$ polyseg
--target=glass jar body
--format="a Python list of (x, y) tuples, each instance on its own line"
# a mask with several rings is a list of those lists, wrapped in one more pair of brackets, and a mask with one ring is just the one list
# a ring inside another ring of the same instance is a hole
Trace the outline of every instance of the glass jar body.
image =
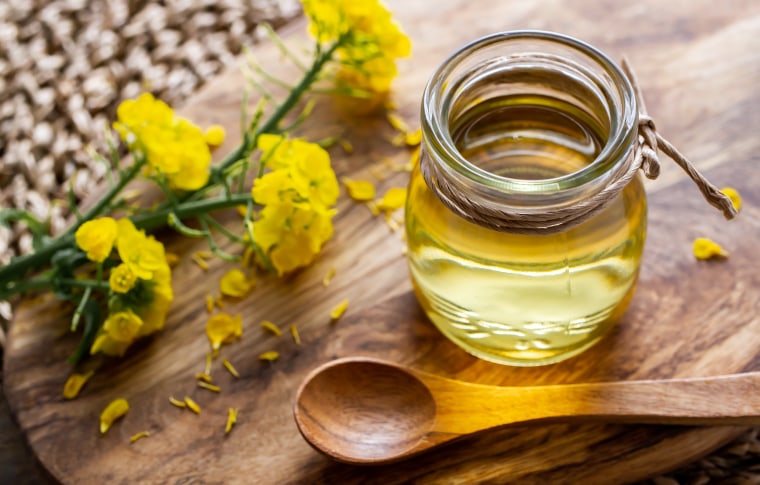
[(640, 177), (636, 177), (607, 208), (582, 224), (564, 232), (545, 235), (514, 234), (492, 230), (467, 221), (450, 211), (429, 188), (417, 167), (412, 174), (406, 211), (407, 257), (416, 296), (430, 319), (450, 340), (477, 357), (502, 364), (525, 366), (549, 364), (574, 356), (597, 342), (620, 318), (634, 293), (646, 233), (646, 198)]
[[(638, 117), (633, 88), (617, 66), (599, 51), (579, 41), (556, 34), (528, 31), (497, 34), (479, 40), (452, 55), (435, 73), (423, 95), (421, 159), (411, 178), (406, 209), (407, 257), (416, 294), (429, 319), (452, 341), (480, 358), (504, 364), (525, 366), (548, 364), (576, 355), (599, 340), (623, 314), (634, 292), (646, 233), (646, 197), (640, 177), (635, 175), (623, 189), (600, 205), (593, 201), (633, 165)], [(600, 209), (570, 223), (557, 222), (555, 216), (592, 204)], [(532, 220), (529, 230), (509, 224), (523, 224), (524, 218)]]

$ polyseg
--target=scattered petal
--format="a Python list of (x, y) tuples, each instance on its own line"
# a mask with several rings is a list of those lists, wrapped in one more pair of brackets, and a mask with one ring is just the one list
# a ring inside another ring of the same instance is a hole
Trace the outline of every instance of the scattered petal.
[(332, 279), (335, 275), (336, 271), (334, 267), (331, 267), (328, 271), (323, 278), (322, 283), (324, 287), (327, 287), (330, 283)]
[(295, 325), (291, 323), (290, 328), (291, 334), (293, 338), (296, 345), (301, 345), (301, 341), (299, 333)]
[(206, 334), (214, 351), (218, 351), (222, 344), (230, 343), (242, 335), (242, 321), (239, 314), (234, 316), (224, 313), (219, 313), (210, 317), (206, 325)]
[(207, 145), (214, 147), (220, 146), (224, 141), (226, 136), (226, 132), (223, 126), (219, 125), (210, 125), (206, 130), (203, 135), (204, 140)]
[(394, 211), (403, 207), (406, 200), (406, 188), (394, 187), (388, 190), (380, 201), (376, 203), (376, 206), (379, 211), (390, 212)]
[(211, 295), (207, 295), (206, 298), (206, 310), (208, 314), (212, 313), (214, 308), (214, 297)]
[(199, 414), (201, 413), (201, 409), (199, 405), (193, 400), (191, 398), (186, 396), (184, 399), (185, 403), (189, 409), (195, 413), (195, 414)]
[(63, 397), (66, 399), (73, 399), (77, 397), (82, 388), (89, 379), (94, 375), (94, 371), (89, 371), (83, 374), (75, 373), (71, 374), (64, 385), (63, 392)]
[(142, 431), (135, 434), (130, 437), (130, 443), (133, 443), (143, 438), (150, 436), (150, 432), (148, 431)]
[(343, 300), (331, 310), (330, 315), (332, 322), (334, 322), (340, 319), (347, 309), (349, 302), (348, 298)]
[(225, 428), (225, 434), (228, 434), (236, 423), (237, 421), (238, 409), (234, 408), (228, 408), (228, 415)]
[(222, 295), (240, 298), (246, 296), (250, 291), (252, 287), (251, 283), (243, 272), (237, 269), (233, 269), (226, 272), (220, 281), (220, 290)]
[(207, 352), (205, 357), (205, 361), (204, 374), (210, 375), (211, 371), (212, 360), (212, 356), (211, 352)]
[(728, 257), (728, 253), (718, 244), (707, 238), (698, 238), (694, 240), (693, 249), (694, 256), (698, 259), (703, 260), (719, 257), (723, 258)]
[(196, 374), (196, 379), (210, 384), (212, 382), (212, 378), (210, 374), (206, 373), (198, 373), (200, 374)]
[(278, 359), (279, 357), (279, 352), (275, 351), (268, 351), (259, 355), (259, 359), (262, 360), (272, 362)]
[(364, 180), (352, 180), (344, 177), (342, 180), (348, 192), (349, 197), (355, 201), (369, 201), (374, 199), (376, 191), (374, 186), (371, 182)]
[(102, 412), (100, 416), (100, 430), (101, 434), (106, 433), (114, 422), (125, 415), (129, 409), (129, 405), (126, 399), (118, 398), (109, 403), (108, 405)]
[(387, 115), (387, 119), (394, 129), (402, 133), (406, 133), (410, 131), (410, 128), (402, 118), (393, 112), (389, 112)]
[(230, 361), (225, 358), (223, 361), (223, 365), (228, 371), (228, 372), (236, 378), (239, 378), (240, 376), (238, 372), (231, 363)]
[(169, 402), (176, 407), (184, 409), (186, 406), (186, 402), (182, 401), (176, 399), (172, 396), (169, 397)]
[(404, 137), (404, 141), (407, 146), (411, 147), (415, 147), (420, 145), (422, 137), (421, 130), (422, 129), (418, 129), (412, 132), (407, 132)]
[(202, 258), (197, 255), (198, 254), (193, 254), (191, 258), (194, 263), (198, 266), (204, 271), (208, 271), (209, 267), (208, 263)]
[(731, 187), (723, 187), (721, 190), (722, 193), (731, 199), (735, 209), (738, 211), (741, 209), (742, 203), (742, 199), (740, 195), (737, 190)]
[(267, 320), (263, 320), (261, 324), (262, 329), (269, 331), (271, 333), (276, 336), (281, 336), (281, 330), (272, 322)]
[(351, 142), (347, 140), (343, 139), (342, 138), (339, 142), (341, 146), (345, 153), (349, 155), (353, 153), (353, 146)]
[(165, 252), (165, 256), (167, 264), (171, 267), (175, 267), (180, 261), (180, 256), (174, 253), (170, 252)]
[(202, 381), (198, 381), (197, 384), (199, 387), (218, 393), (222, 390), (219, 386), (211, 384), (207, 382)]

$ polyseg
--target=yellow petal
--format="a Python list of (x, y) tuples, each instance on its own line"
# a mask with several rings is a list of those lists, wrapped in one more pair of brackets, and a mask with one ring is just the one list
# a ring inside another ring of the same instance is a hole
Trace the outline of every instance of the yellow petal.
[(278, 359), (279, 357), (279, 352), (275, 351), (268, 351), (259, 355), (259, 359), (267, 361), (272, 362)]
[(64, 385), (63, 392), (64, 399), (75, 399), (84, 385), (94, 373), (93, 371), (89, 371), (83, 374), (75, 373), (69, 376), (69, 377)]
[(135, 434), (130, 437), (130, 443), (134, 443), (140, 439), (150, 436), (150, 432), (148, 431), (142, 431)]
[(207, 295), (206, 298), (206, 310), (208, 314), (212, 313), (214, 308), (214, 297), (211, 295)]
[(210, 374), (206, 373), (200, 373), (196, 374), (196, 379), (210, 384), (212, 382), (212, 378)]
[(387, 115), (387, 119), (394, 129), (402, 133), (407, 133), (411, 130), (403, 119), (395, 113), (389, 112)]
[(698, 238), (694, 240), (693, 247), (693, 253), (696, 258), (701, 260), (705, 260), (718, 257), (728, 257), (728, 253), (718, 244), (707, 238)]
[(225, 434), (228, 434), (236, 423), (237, 421), (238, 409), (234, 408), (228, 408), (228, 415), (226, 424), (225, 429)]
[(239, 378), (240, 376), (238, 372), (231, 363), (225, 358), (223, 361), (223, 365), (228, 371), (228, 372), (236, 378)]
[(742, 204), (742, 200), (740, 195), (737, 190), (731, 187), (724, 187), (720, 190), (723, 194), (730, 198), (734, 206), (737, 211), (741, 209)]
[(186, 403), (183, 401), (178, 400), (171, 396), (169, 398), (169, 402), (173, 405), (179, 408), (183, 409), (187, 407)]
[(299, 332), (294, 324), (291, 324), (290, 327), (291, 334), (293, 338), (296, 345), (301, 345), (301, 341)]
[(377, 209), (381, 211), (390, 212), (397, 210), (404, 206), (406, 199), (406, 188), (394, 187), (388, 190), (380, 201), (376, 205)]
[(230, 343), (242, 335), (242, 321), (240, 315), (231, 316), (225, 313), (219, 313), (210, 317), (206, 325), (206, 333), (213, 350), (218, 350), (222, 344)]
[(234, 297), (243, 297), (247, 295), (251, 289), (252, 285), (244, 273), (237, 269), (233, 269), (226, 272), (220, 281), (220, 290), (223, 295)]
[(421, 129), (417, 129), (416, 131), (412, 132), (407, 132), (404, 136), (404, 141), (407, 146), (414, 147), (420, 145), (422, 136)]
[(201, 409), (199, 405), (193, 400), (189, 397), (186, 396), (184, 399), (185, 403), (190, 410), (197, 414), (201, 414)]
[(101, 434), (106, 433), (114, 422), (125, 415), (129, 409), (129, 405), (126, 399), (121, 398), (117, 398), (109, 404), (102, 412), (100, 416), (100, 430)]
[(207, 382), (202, 381), (198, 381), (197, 383), (198, 387), (209, 390), (213, 392), (219, 393), (222, 390), (219, 386), (211, 384)]
[(265, 320), (261, 322), (261, 327), (276, 336), (280, 336), (281, 335), (281, 331), (273, 322), (266, 320)]
[(331, 310), (330, 315), (331, 319), (333, 322), (339, 319), (344, 314), (347, 309), (349, 302), (348, 298), (343, 300)]
[(345, 178), (342, 181), (346, 187), (349, 197), (355, 201), (369, 201), (374, 198), (376, 193), (374, 185), (370, 182), (365, 180), (352, 180)]
[(334, 267), (331, 267), (328, 271), (323, 278), (322, 282), (323, 286), (327, 287), (330, 283), (332, 279), (335, 275), (336, 271)]

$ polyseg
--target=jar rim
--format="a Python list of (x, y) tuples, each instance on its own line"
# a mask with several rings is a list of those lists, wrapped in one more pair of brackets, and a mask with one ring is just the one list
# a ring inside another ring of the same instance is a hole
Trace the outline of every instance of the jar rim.
[[(517, 30), (493, 33), (475, 40), (465, 45), (447, 57), (433, 73), (423, 93), (422, 112), (422, 130), (426, 146), (442, 155), (447, 166), (466, 178), (489, 187), (515, 193), (538, 194), (576, 188), (596, 179), (624, 160), (631, 149), (637, 135), (635, 128), (638, 122), (638, 111), (635, 92), (629, 80), (620, 67), (607, 55), (588, 43), (564, 34), (538, 30)], [(447, 85), (454, 70), (475, 51), (492, 45), (515, 40), (536, 40), (553, 42), (564, 47), (569, 47), (594, 62), (610, 76), (622, 100), (620, 113), (610, 115), (611, 120), (610, 131), (603, 146), (592, 162), (576, 171), (553, 178), (541, 179), (518, 179), (496, 174), (483, 169), (466, 159), (457, 148), (449, 131), (447, 116), (443, 116), (440, 109), (451, 95)], [(435, 128), (445, 126), (445, 131)]]

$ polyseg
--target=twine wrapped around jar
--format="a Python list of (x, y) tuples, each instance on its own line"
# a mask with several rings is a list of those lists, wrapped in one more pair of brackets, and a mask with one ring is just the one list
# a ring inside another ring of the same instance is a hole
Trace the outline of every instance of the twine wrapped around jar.
[(496, 207), (483, 204), (459, 190), (438, 174), (439, 167), (424, 156), (420, 157), (420, 170), (428, 186), (445, 205), (456, 214), (471, 222), (497, 231), (524, 234), (553, 234), (568, 230), (582, 223), (603, 209), (616, 198), (641, 169), (649, 179), (657, 178), (660, 172), (659, 149), (680, 166), (697, 186), (707, 202), (723, 212), (725, 219), (733, 219), (737, 212), (730, 199), (698, 172), (691, 162), (657, 132), (654, 121), (648, 116), (644, 100), (635, 75), (627, 61), (623, 59), (622, 68), (634, 89), (639, 109), (638, 134), (633, 150), (601, 191), (573, 205), (547, 210), (539, 213), (521, 210), (503, 205)]

